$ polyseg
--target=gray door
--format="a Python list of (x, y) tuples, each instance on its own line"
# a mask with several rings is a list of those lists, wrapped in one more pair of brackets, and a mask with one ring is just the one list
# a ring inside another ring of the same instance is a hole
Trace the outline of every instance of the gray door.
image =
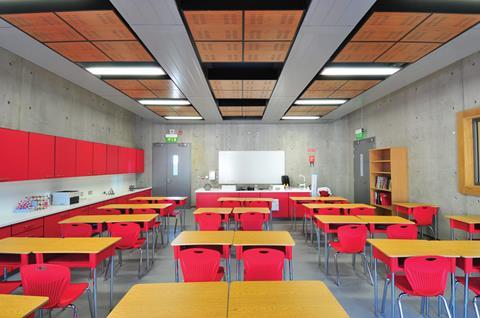
[(375, 148), (375, 136), (370, 138), (364, 139), (358, 141), (354, 141), (354, 199), (356, 203), (370, 203), (370, 192), (369, 169), (369, 149)]
[[(153, 177), (152, 175), (153, 187), (152, 192), (154, 196), (191, 196), (191, 145), (186, 143), (171, 144), (161, 143), (153, 145), (153, 159), (152, 163), (153, 169)], [(189, 207), (189, 200), (186, 207)]]

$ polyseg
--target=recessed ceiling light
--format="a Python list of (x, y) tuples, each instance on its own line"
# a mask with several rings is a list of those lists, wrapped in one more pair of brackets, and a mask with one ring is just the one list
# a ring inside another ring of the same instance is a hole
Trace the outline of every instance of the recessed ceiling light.
[(143, 100), (138, 100), (138, 102), (144, 105), (156, 105), (179, 106), (183, 106), (190, 105), (190, 103), (188, 100), (180, 99), (175, 100), (173, 99), (141, 99)]
[(202, 120), (203, 118), (199, 116), (165, 116), (164, 118), (168, 120)]
[(296, 105), (339, 105), (343, 104), (348, 101), (345, 99), (300, 99), (302, 100), (297, 100), (293, 103)]
[(283, 116), (282, 119), (285, 120), (315, 120), (321, 118), (318, 116)]
[(320, 74), (324, 76), (386, 76), (391, 75), (397, 72), (402, 68), (399, 67), (385, 66), (377, 67), (379, 66), (359, 67), (332, 66), (324, 68)]
[(85, 69), (94, 75), (105, 76), (158, 76), (165, 75), (164, 71), (161, 67), (157, 66), (90, 66)]

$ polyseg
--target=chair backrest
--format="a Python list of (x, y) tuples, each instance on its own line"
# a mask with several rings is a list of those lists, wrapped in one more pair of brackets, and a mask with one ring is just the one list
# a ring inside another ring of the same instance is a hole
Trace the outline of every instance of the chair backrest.
[(375, 215), (375, 209), (367, 208), (352, 208), (354, 209), (349, 209), (349, 215)]
[(387, 237), (390, 239), (417, 239), (417, 226), (414, 224), (395, 224), (387, 227), (386, 230)]
[(404, 268), (407, 279), (414, 293), (419, 296), (432, 297), (440, 295), (443, 295), (445, 290), (450, 266), (450, 262), (447, 258), (438, 256), (423, 256), (421, 257), (413, 257), (405, 259)]
[(156, 214), (156, 211), (153, 209), (133, 209), (133, 214)]
[(256, 212), (247, 212), (245, 213), (241, 213), (239, 218), (240, 220), (240, 224), (243, 230), (248, 231), (262, 231), (264, 220), (264, 214)]
[(314, 214), (321, 215), (340, 215), (341, 213), (341, 209), (337, 208), (322, 208), (320, 209), (316, 209), (314, 210)]
[(61, 224), (60, 228), (62, 237), (91, 237), (93, 234), (93, 230), (91, 225), (89, 224), (75, 223), (72, 223), (68, 224)]
[(270, 203), (266, 201), (248, 201), (247, 203), (246, 201), (246, 206), (249, 207), (270, 207)]
[(337, 233), (338, 239), (345, 252), (350, 253), (359, 253), (364, 251), (366, 241), (367, 237), (367, 229), (365, 225), (356, 224), (354, 225), (346, 225), (338, 227)]
[(140, 233), (140, 226), (135, 223), (121, 222), (123, 223), (117, 223), (109, 224), (109, 229), (111, 237), (121, 237), (121, 240), (116, 243), (116, 248), (127, 249), (133, 247), (139, 237)]
[(34, 264), (32, 265), (27, 265), (21, 266), (20, 271), (24, 295), (35, 296), (44, 296), (49, 298), (48, 302), (42, 307), (46, 309), (55, 307), (59, 304), (62, 295), (67, 287), (70, 283), (70, 270), (64, 266), (48, 264)]
[(276, 249), (266, 248), (252, 248), (243, 252), (244, 274), (244, 280), (249, 281), (259, 281), (282, 280), (283, 274), (285, 255), (282, 251)]
[(179, 252), (179, 258), (182, 271), (185, 282), (204, 282), (215, 281), (220, 264), (220, 260), (221, 256), (220, 252), (214, 250), (203, 248), (189, 248)]
[(432, 225), (433, 223), (433, 218), (436, 213), (437, 213), (437, 209), (436, 207), (426, 206), (419, 206), (421, 207), (417, 207), (413, 208), (413, 217), (417, 225), (424, 226)]
[(234, 208), (235, 207), (239, 207), (241, 206), (241, 202), (237, 201), (222, 201), (221, 204), (222, 207), (230, 207)]
[(222, 216), (219, 214), (206, 212), (206, 213), (197, 214), (196, 213), (195, 218), (199, 226), (200, 231), (216, 231), (220, 230), (222, 221)]

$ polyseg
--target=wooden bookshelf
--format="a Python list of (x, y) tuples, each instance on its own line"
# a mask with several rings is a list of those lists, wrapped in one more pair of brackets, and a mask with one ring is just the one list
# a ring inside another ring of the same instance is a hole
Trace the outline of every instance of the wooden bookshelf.
[[(387, 148), (371, 149), (369, 154), (370, 162), (370, 203), (378, 208), (378, 212), (382, 214), (391, 214), (393, 209), (392, 205), (396, 202), (408, 202), (408, 152), (406, 147), (395, 147), (391, 148)], [(384, 200), (377, 201), (379, 196), (385, 197)], [(382, 202), (389, 203), (385, 201), (390, 201), (389, 204), (382, 204)]]

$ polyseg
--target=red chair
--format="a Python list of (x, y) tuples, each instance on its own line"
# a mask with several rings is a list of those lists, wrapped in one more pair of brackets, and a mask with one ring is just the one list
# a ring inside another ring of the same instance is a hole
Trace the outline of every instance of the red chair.
[(228, 207), (232, 208), (239, 207), (241, 206), (241, 202), (239, 201), (222, 201), (221, 204), (222, 207)]
[(222, 215), (215, 213), (211, 213), (207, 212), (207, 213), (196, 214), (195, 219), (198, 224), (200, 232), (201, 231), (216, 231), (223, 230), (222, 223)]
[(424, 298), (435, 297), (442, 301), (448, 316), (451, 317), (449, 306), (444, 296), (447, 280), (451, 265), (450, 260), (446, 258), (438, 256), (424, 256), (420, 257), (410, 257), (405, 260), (404, 267), (405, 275), (396, 275), (395, 286), (403, 292), (398, 296), (397, 301), (400, 313), (400, 317), (403, 318), (403, 310), (401, 301), (404, 296), (416, 296)]
[(176, 210), (176, 202), (173, 200), (160, 200), (156, 202), (159, 203), (171, 204), (172, 205), (167, 208), (162, 210), (161, 209), (160, 216), (165, 219), (165, 223), (164, 223), (167, 235), (169, 235), (169, 229), (167, 229), (167, 225), (169, 225), (169, 220), (167, 223), (167, 219), (173, 218), (175, 219), (174, 228), (174, 235), (175, 237), (176, 233), (178, 221), (180, 218), (180, 225), (182, 229), (183, 227), (183, 220), (181, 216), (181, 212)]
[(354, 208), (347, 211), (349, 211), (348, 214), (351, 215), (357, 216), (358, 215), (375, 215), (375, 209), (367, 208)]
[(21, 282), (19, 281), (3, 281), (1, 282), (0, 283), (0, 294), (9, 294), (16, 290), (17, 288), (21, 286)]
[(263, 207), (270, 208), (270, 202), (266, 201), (248, 201), (246, 202), (245, 202), (247, 207)]
[(61, 224), (61, 236), (65, 238), (68, 237), (91, 237), (93, 234), (93, 229), (91, 225), (90, 224), (76, 223), (69, 223), (67, 224)]
[(40, 308), (43, 310), (48, 310), (51, 314), (51, 310), (58, 308), (63, 309), (68, 307), (72, 309), (74, 318), (78, 317), (78, 308), (73, 304), (86, 290), (90, 308), (90, 313), (92, 314), (90, 291), (88, 287), (88, 283), (78, 283), (72, 284), (71, 279), (70, 270), (66, 267), (58, 265), (46, 264), (33, 264), (20, 267), (20, 272), (22, 281), (23, 291), (25, 295), (34, 296), (44, 296), (49, 298), (48, 302)]
[[(109, 225), (109, 231), (111, 237), (119, 237), (122, 239), (115, 244), (115, 248), (119, 253), (119, 261), (120, 267), (122, 263), (121, 251), (126, 250), (130, 250), (135, 249), (140, 252), (140, 258), (138, 270), (138, 277), (141, 278), (143, 257), (143, 250), (142, 248), (145, 243), (146, 239), (144, 238), (140, 238), (140, 232), (141, 230), (139, 225), (135, 223), (113, 223)], [(105, 279), (107, 279), (109, 270), (105, 272)], [(107, 266), (108, 270), (110, 266)]]
[(417, 226), (413, 224), (395, 224), (387, 227), (386, 230), (387, 238), (392, 239), (417, 239)]
[(436, 234), (435, 231), (433, 227), (433, 220), (435, 215), (437, 214), (438, 208), (429, 206), (423, 206), (419, 207), (416, 207), (412, 209), (413, 218), (414, 222), (420, 227), (421, 235), (422, 239), (423, 237), (423, 228), (425, 227), (430, 230), (433, 235), (434, 238)]
[(284, 268), (285, 254), (280, 250), (268, 248), (252, 248), (243, 252), (244, 276), (244, 281), (269, 281), (282, 280)]
[(221, 254), (215, 250), (204, 248), (189, 248), (179, 252), (179, 259), (184, 279), (184, 282), (201, 282), (220, 281), (224, 275), (224, 269), (220, 266)]
[[(156, 223), (152, 224), (152, 228), (155, 234), (154, 247), (155, 250), (157, 245), (158, 247), (158, 237), (160, 233), (161, 239), (161, 244), (164, 245), (163, 232), (161, 228), (161, 221), (156, 221), (154, 222)], [(151, 209), (134, 209), (132, 214), (157, 214), (155, 210)]]
[[(480, 277), (470, 277), (469, 280), (469, 290), (472, 291), (475, 295), (472, 300), (472, 301), (476, 316), (476, 318), (480, 318), (480, 314), (478, 306), (477, 301), (480, 296)], [(456, 288), (458, 283), (465, 285), (465, 277), (457, 277), (456, 280), (457, 280), (455, 286)]]
[[(371, 274), (370, 269), (367, 262), (365, 251), (364, 253), (367, 236), (368, 229), (363, 225), (343, 225), (345, 226), (340, 226), (337, 230), (338, 241), (333, 241), (329, 242), (329, 246), (336, 250), (334, 257), (336, 272), (336, 283), (339, 287), (339, 274), (338, 263), (337, 258), (338, 254), (361, 254), (365, 273), (369, 272), (368, 273), (371, 282), (373, 285), (373, 280)], [(327, 260), (328, 263), (328, 257)]]
[(253, 212), (247, 212), (245, 213), (235, 214), (235, 221), (239, 223), (240, 225), (239, 230), (248, 231), (262, 231), (263, 229), (263, 225), (265, 221), (265, 216), (263, 213)]

